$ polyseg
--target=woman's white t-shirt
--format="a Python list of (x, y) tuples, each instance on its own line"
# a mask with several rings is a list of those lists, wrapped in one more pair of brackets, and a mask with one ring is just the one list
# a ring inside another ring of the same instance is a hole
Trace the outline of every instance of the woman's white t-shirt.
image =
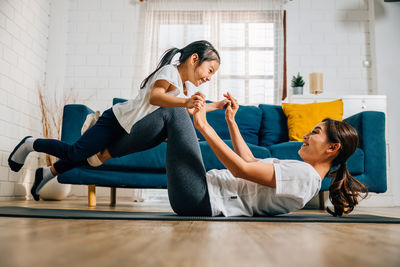
[(153, 112), (159, 108), (159, 106), (151, 105), (149, 101), (150, 97), (150, 94), (155, 82), (158, 80), (165, 80), (177, 88), (171, 92), (167, 92), (167, 94), (179, 97), (186, 97), (183, 92), (183, 84), (179, 73), (176, 65), (169, 64), (164, 66), (154, 74), (146, 84), (145, 88), (139, 90), (138, 96), (134, 99), (129, 100), (125, 102), (116, 104), (112, 108), (113, 112), (121, 126), (124, 128), (127, 133), (129, 133), (133, 125), (147, 115)]
[(259, 161), (261, 162), (273, 164), (275, 172), (276, 184), (276, 188), (273, 188), (255, 183), (241, 178), (234, 177), (229, 170), (211, 170), (206, 173), (207, 182), (212, 212), (212, 216), (224, 215), (225, 216), (239, 216), (270, 215), (285, 214), (303, 208), (319, 191), (321, 187), (321, 178), (314, 168), (310, 164), (296, 160), (281, 160), (274, 158), (268, 158)]

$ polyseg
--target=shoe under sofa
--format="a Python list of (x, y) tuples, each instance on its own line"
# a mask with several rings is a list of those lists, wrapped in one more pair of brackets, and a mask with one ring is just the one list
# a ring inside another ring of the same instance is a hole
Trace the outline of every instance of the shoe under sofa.
[[(58, 181), (65, 184), (88, 185), (88, 206), (96, 206), (95, 187), (110, 187), (110, 205), (116, 205), (116, 188), (158, 188), (167, 189), (166, 164), (166, 151), (167, 143), (164, 142), (154, 148), (144, 151), (109, 160), (101, 166), (96, 168), (86, 165), (73, 169), (58, 176)], [(281, 159), (289, 159), (302, 160), (297, 153), (303, 142), (289, 142), (287, 119), (280, 105), (261, 104), (257, 106), (240, 106), (236, 116), (236, 122), (245, 141), (256, 158), (266, 158), (271, 157)], [(348, 160), (348, 168), (351, 174), (366, 186), (370, 192), (381, 193), (385, 192), (387, 188), (386, 179), (386, 153), (385, 130), (385, 114), (377, 111), (364, 111), (344, 119), (356, 129), (359, 135), (359, 146), (356, 151)], [(87, 106), (80, 104), (72, 104), (64, 106), (61, 140), (71, 144), (77, 141), (81, 135), (81, 129), (87, 115), (94, 112)], [(225, 118), (224, 109), (207, 113), (207, 120), (226, 144), (233, 148)], [(201, 134), (196, 129), (203, 159), (206, 170), (225, 168), (215, 155)], [(320, 209), (324, 209), (324, 197), (323, 192), (328, 190), (332, 179), (328, 177), (323, 180), (319, 198)], [(113, 98), (113, 104), (125, 101), (125, 99)]]

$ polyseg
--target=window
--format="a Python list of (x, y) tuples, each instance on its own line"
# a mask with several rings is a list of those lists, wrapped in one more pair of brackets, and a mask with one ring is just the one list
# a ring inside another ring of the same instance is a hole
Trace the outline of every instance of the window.
[(279, 85), (278, 78), (281, 69), (278, 64), (280, 33), (277, 24), (278, 11), (214, 11), (210, 12), (194, 11), (157, 11), (156, 16), (156, 32), (154, 37), (157, 41), (157, 59), (159, 60), (166, 49), (173, 47), (181, 48), (193, 41), (204, 39), (209, 40), (220, 53), (222, 63), (219, 70), (210, 83), (203, 84), (200, 88), (212, 100), (221, 99), (223, 94), (227, 91), (231, 92), (238, 100), (240, 104), (277, 103), (279, 98), (277, 94)]

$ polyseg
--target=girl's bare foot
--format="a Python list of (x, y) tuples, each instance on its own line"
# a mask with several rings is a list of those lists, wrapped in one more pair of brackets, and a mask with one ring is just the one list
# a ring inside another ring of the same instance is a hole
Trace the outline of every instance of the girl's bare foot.
[(87, 161), (91, 167), (97, 167), (101, 165), (106, 161), (112, 158), (107, 148), (103, 151), (99, 152), (96, 154), (88, 158)]

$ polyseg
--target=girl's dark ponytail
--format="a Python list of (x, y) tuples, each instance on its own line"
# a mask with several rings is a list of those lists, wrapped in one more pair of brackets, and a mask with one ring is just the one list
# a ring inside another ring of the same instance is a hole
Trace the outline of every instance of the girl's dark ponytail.
[(179, 62), (180, 64), (185, 62), (192, 54), (197, 54), (199, 59), (198, 67), (205, 61), (218, 60), (216, 61), (220, 62), (220, 58), (219, 54), (215, 48), (209, 42), (204, 40), (199, 40), (201, 41), (196, 41), (189, 44), (182, 49), (174, 48), (168, 49), (163, 55), (158, 65), (156, 70), (154, 71), (147, 77), (141, 82), (140, 88), (143, 89), (146, 85), (150, 78), (160, 69), (164, 66), (170, 64), (174, 56), (178, 53), (180, 53)]
[[(350, 213), (358, 203), (358, 197), (366, 198), (368, 194), (368, 190), (364, 185), (354, 178), (352, 177), (347, 168), (347, 160), (355, 151), (358, 145), (358, 135), (355, 129), (350, 125), (348, 123), (329, 119), (325, 119), (324, 121), (329, 142), (334, 143), (340, 143), (340, 148), (338, 154), (331, 164), (338, 167), (337, 169), (329, 173), (329, 176), (333, 178), (333, 180), (329, 188), (329, 198), (334, 207), (334, 210), (327, 208), (327, 211), (334, 216), (340, 216)], [(362, 192), (365, 195), (361, 196)]]
[(172, 48), (165, 51), (158, 65), (156, 70), (154, 71), (147, 77), (143, 80), (140, 86), (140, 89), (143, 89), (147, 83), (150, 78), (160, 69), (164, 66), (170, 64), (173, 58), (176, 54), (180, 52), (180, 49), (176, 48)]

